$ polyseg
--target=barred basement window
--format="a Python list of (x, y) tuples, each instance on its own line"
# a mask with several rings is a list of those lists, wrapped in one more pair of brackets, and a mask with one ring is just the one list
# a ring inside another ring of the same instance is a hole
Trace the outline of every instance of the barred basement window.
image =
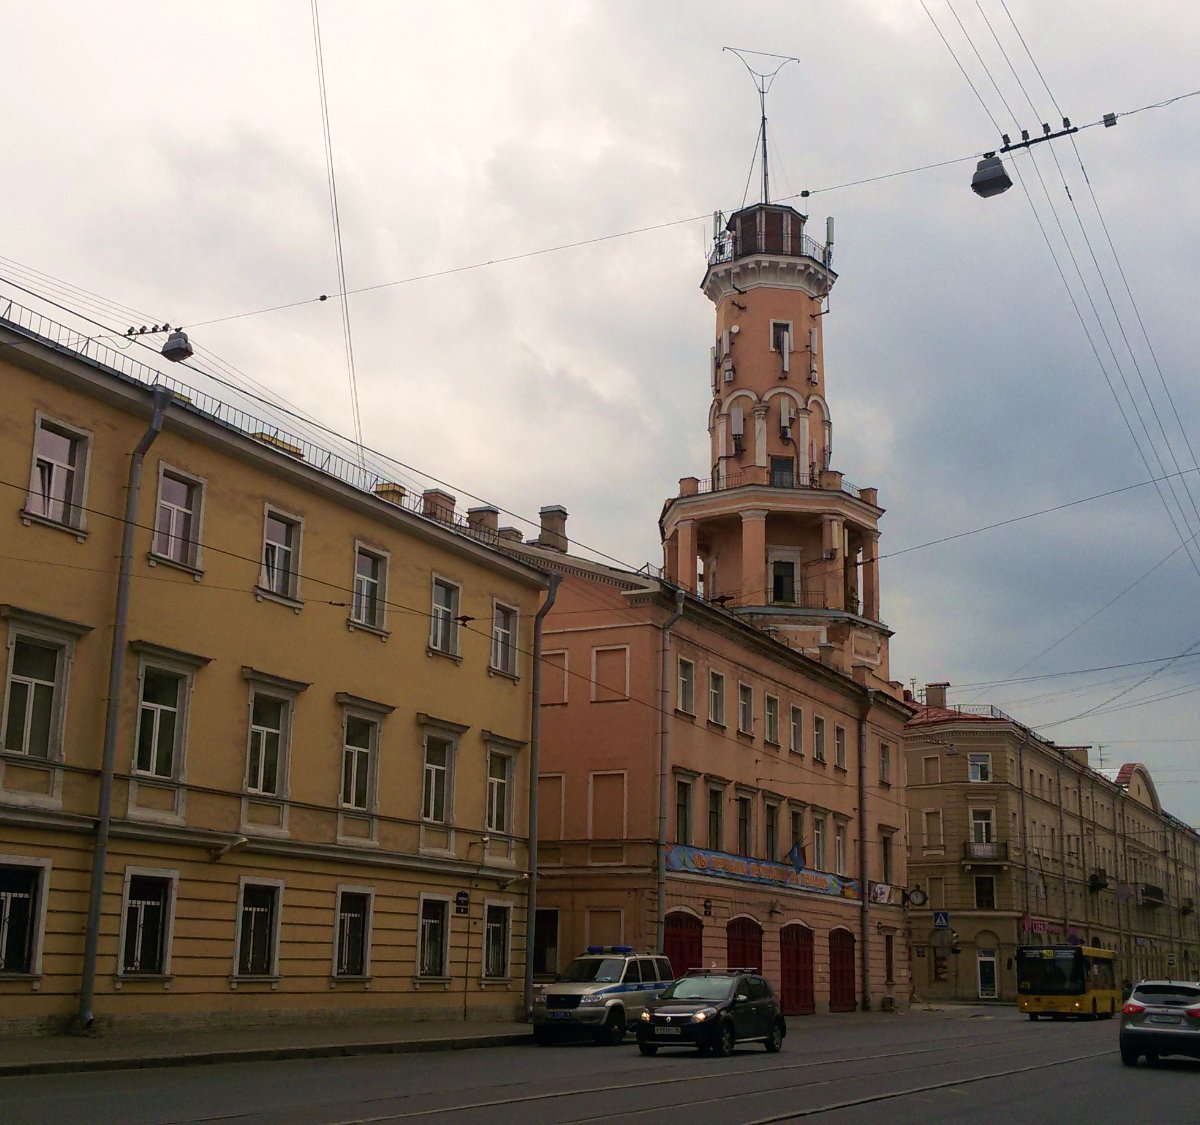
[(438, 899), (422, 899), (421, 906), (418, 960), (418, 975), (426, 977), (448, 977), (448, 947), (449, 901)]
[(367, 961), (367, 944), (370, 909), (370, 895), (365, 893), (344, 891), (339, 894), (338, 904), (336, 946), (336, 976), (360, 977), (366, 975)]
[(124, 975), (162, 975), (165, 971), (166, 940), (170, 913), (171, 879), (148, 876), (132, 876), (129, 881), (125, 912), (125, 924), (121, 971)]
[(488, 904), (485, 911), (484, 942), (484, 957), (483, 976), (489, 978), (505, 978), (509, 976), (509, 944), (510, 908), (502, 905)]
[(274, 976), (276, 964), (275, 948), (279, 891), (278, 886), (248, 883), (243, 886), (239, 922), (237, 972), (243, 976)]
[(35, 924), (37, 916), (41, 869), (33, 866), (0, 866), (0, 972), (26, 974), (33, 972), (34, 954)]

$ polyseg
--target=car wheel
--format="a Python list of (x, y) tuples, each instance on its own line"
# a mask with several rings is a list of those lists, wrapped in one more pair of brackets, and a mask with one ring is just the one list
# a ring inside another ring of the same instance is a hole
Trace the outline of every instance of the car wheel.
[(730, 1024), (726, 1023), (721, 1026), (713, 1052), (720, 1057), (727, 1057), (732, 1054), (735, 1043), (733, 1028)]
[(767, 1037), (764, 1042), (765, 1050), (770, 1053), (776, 1053), (780, 1051), (784, 1037), (784, 1027), (780, 1020), (776, 1020), (773, 1024)]
[(1153, 1066), (1157, 1066), (1159, 1061), (1159, 1055), (1156, 1053), (1147, 1053), (1146, 1057), (1148, 1065)]
[(1032, 1012), (1028, 1014), (1028, 1019), (1032, 1022), (1036, 1022), (1038, 1019), (1038, 1014)]
[(535, 1026), (533, 1030), (533, 1036), (536, 1044), (543, 1046), (550, 1045), (553, 1041), (553, 1034), (548, 1027)]
[(1126, 1066), (1136, 1066), (1138, 1061), (1138, 1053), (1133, 1049), (1122, 1046), (1120, 1052), (1122, 1063)]
[(606, 1046), (618, 1046), (625, 1040), (626, 1028), (623, 1015), (621, 1010), (614, 1008), (609, 1013), (602, 1027), (597, 1030), (595, 1037), (597, 1043)]
[(638, 1046), (640, 1053), (644, 1056), (652, 1057), (657, 1054), (658, 1049), (658, 1045), (639, 1040)]

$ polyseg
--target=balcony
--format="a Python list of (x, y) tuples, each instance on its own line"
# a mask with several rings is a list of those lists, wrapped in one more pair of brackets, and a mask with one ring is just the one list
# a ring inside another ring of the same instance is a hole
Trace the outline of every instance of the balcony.
[(681, 496), (705, 494), (752, 486), (764, 487), (792, 491), (810, 490), (839, 492), (857, 499), (866, 499), (873, 504), (873, 497), (863, 497), (862, 489), (845, 480), (838, 471), (826, 470), (809, 473), (775, 470), (760, 466), (750, 466), (742, 470), (726, 472), (715, 478), (694, 481), (694, 487), (687, 487), (681, 492)]
[(1088, 881), (1088, 890), (1091, 892), (1098, 892), (1107, 889), (1109, 883), (1105, 869), (1096, 869), (1089, 874)]
[(1161, 907), (1165, 901), (1165, 896), (1162, 888), (1152, 884), (1144, 883), (1137, 886), (1137, 900), (1140, 905), (1153, 908)]
[(1007, 842), (993, 841), (986, 842), (974, 841), (966, 841), (963, 846), (963, 858), (965, 862), (984, 863), (1007, 863), (1009, 859)]
[(1195, 909), (1195, 903), (1193, 898), (1189, 897), (1186, 897), (1181, 900), (1180, 909), (1181, 913), (1185, 915), (1194, 913)]

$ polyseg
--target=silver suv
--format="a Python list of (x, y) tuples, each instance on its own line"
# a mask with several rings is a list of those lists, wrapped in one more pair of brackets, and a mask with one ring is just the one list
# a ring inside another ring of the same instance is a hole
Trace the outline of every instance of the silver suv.
[(1147, 980), (1137, 984), (1123, 1006), (1119, 1037), (1120, 1055), (1125, 1066), (1136, 1066), (1139, 1056), (1144, 1055), (1150, 1064), (1157, 1063), (1160, 1056), (1178, 1054), (1200, 1059), (1200, 983), (1163, 980)]
[(539, 1044), (548, 1044), (559, 1032), (589, 1030), (598, 1044), (619, 1045), (639, 1019), (643, 1008), (674, 980), (674, 975), (667, 957), (646, 953), (636, 953), (630, 946), (590, 946), (583, 954), (575, 958), (555, 983), (542, 986), (535, 993), (532, 1017), (534, 1037)]

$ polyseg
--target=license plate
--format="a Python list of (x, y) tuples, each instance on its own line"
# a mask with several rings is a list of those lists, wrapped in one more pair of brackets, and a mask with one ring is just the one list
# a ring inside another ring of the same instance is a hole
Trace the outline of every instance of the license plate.
[(569, 1011), (552, 1011), (547, 1013), (549, 1018), (554, 1019), (569, 1019), (573, 1018), (573, 1013)]
[(659, 1036), (678, 1036), (682, 1034), (682, 1029), (678, 1027), (671, 1027), (661, 1026), (654, 1029), (655, 1034)]
[(1182, 1017), (1173, 1015), (1152, 1015), (1148, 1018), (1150, 1023), (1162, 1025), (1182, 1025), (1183, 1021)]

